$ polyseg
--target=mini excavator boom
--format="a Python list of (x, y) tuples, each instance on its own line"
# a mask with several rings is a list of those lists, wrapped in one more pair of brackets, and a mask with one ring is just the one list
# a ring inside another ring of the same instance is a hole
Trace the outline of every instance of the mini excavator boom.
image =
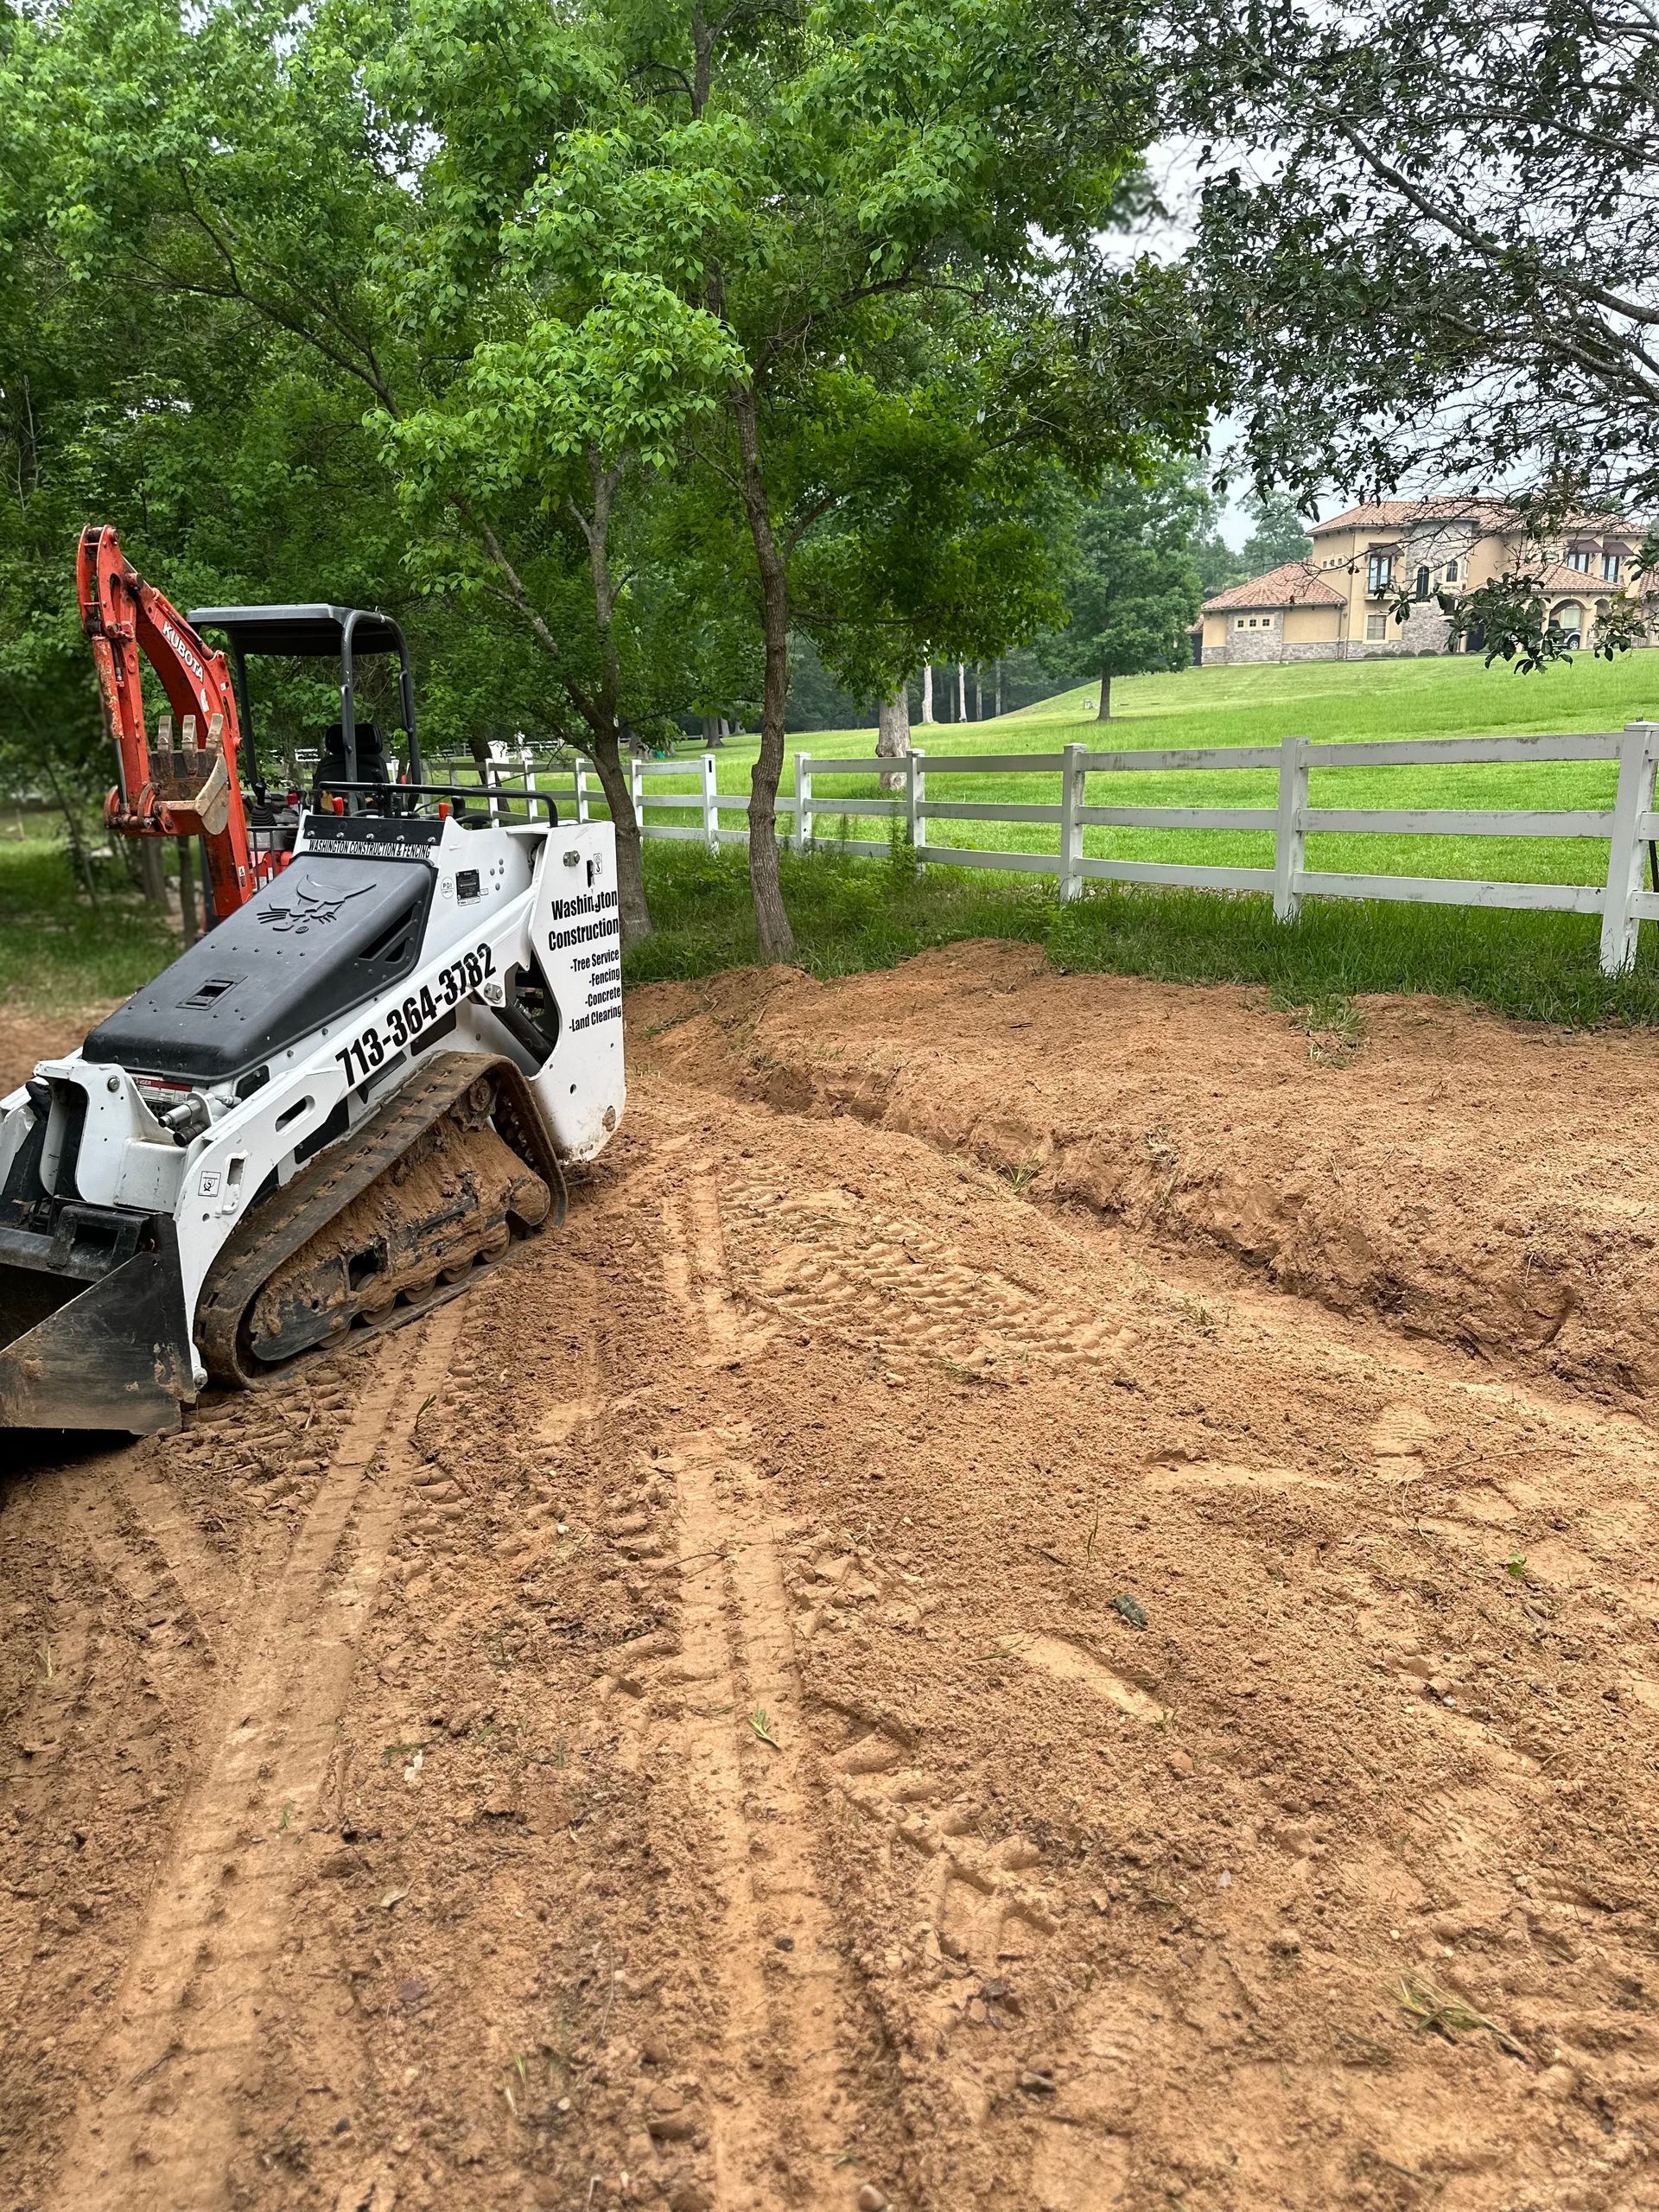
[[(83, 531), (79, 548), (77, 581), (82, 625), (92, 649), (106, 724), (118, 752), (118, 781), (106, 800), (106, 820), (116, 833), (138, 837), (202, 837), (213, 915), (223, 918), (246, 901), (256, 887), (256, 872), (238, 773), (239, 718), (226, 655), (212, 650), (158, 589), (144, 582), (124, 557), (114, 529), (95, 524)], [(146, 724), (141, 679), (141, 655), (154, 669), (169, 704), (152, 747)]]
[[(126, 565), (111, 531), (89, 531), (81, 541), (80, 594), (121, 768), (108, 817), (121, 833), (202, 838), (216, 920), (210, 931), (63, 1058), (48, 1060), (0, 1105), (0, 1427), (164, 1430), (209, 1383), (236, 1389), (272, 1379), (308, 1352), (397, 1325), (448, 1297), (563, 1211), (564, 1165), (597, 1154), (616, 1128), (625, 1102), (618, 907), (611, 824), (563, 824), (544, 794), (428, 782), (420, 760), (407, 650), (386, 616), (327, 605), (209, 609), (184, 619)], [(339, 659), (340, 719), (327, 734), (309, 800), (245, 807), (237, 757), (251, 730), (245, 663), (258, 653)], [(359, 660), (395, 653), (407, 758), (393, 763), (355, 705)], [(140, 655), (154, 667), (181, 729), (149, 742), (140, 690)], [(230, 662), (199, 635), (217, 628), (230, 640)]]

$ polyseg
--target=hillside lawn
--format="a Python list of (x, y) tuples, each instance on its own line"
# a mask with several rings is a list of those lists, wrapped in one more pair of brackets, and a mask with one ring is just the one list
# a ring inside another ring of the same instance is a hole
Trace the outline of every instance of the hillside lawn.
[[(840, 836), (888, 841), (886, 819), (819, 816), (817, 850), (785, 856), (785, 887), (804, 967), (827, 975), (888, 964), (932, 944), (981, 934), (1039, 942), (1061, 967), (1263, 985), (1322, 1026), (1356, 992), (1427, 991), (1469, 999), (1515, 1015), (1567, 1022), (1659, 1022), (1659, 932), (1646, 927), (1635, 974), (1611, 983), (1597, 973), (1595, 918), (1307, 899), (1297, 924), (1276, 925), (1266, 897), (1097, 883), (1062, 907), (1052, 879), (911, 864), (906, 853), (865, 861), (838, 851)], [(1056, 752), (1069, 741), (1122, 750), (1276, 744), (1287, 733), (1325, 741), (1611, 730), (1659, 712), (1659, 652), (1603, 663), (1586, 657), (1529, 678), (1465, 658), (1189, 671), (1116, 683), (1111, 724), (1096, 721), (1092, 686), (986, 723), (938, 724), (913, 734), (929, 753)], [(0, 998), (36, 1012), (92, 1005), (137, 988), (166, 958), (169, 940), (160, 913), (129, 894), (108, 893), (95, 912), (75, 888), (60, 847), (34, 836), (0, 839)], [(629, 982), (705, 973), (755, 957), (741, 845), (710, 855), (697, 843), (652, 843), (645, 849), (657, 935), (626, 957)], [(1313, 804), (1345, 806), (1605, 807), (1613, 795), (1611, 763), (1315, 771)], [(1308, 839), (1309, 865), (1327, 869), (1534, 880), (1601, 881), (1607, 861), (1603, 841), (1320, 835)], [(1272, 772), (1202, 772), (1090, 777), (1090, 804), (1273, 805)], [(1272, 855), (1267, 834), (1090, 829), (1085, 849), (1092, 855), (1264, 867)], [(1050, 826), (934, 822), (927, 842), (1055, 852), (1058, 835)], [(1052, 802), (1052, 774), (938, 778), (930, 798)], [(783, 789), (792, 790), (793, 755), (868, 757), (875, 734), (869, 730), (792, 737)], [(652, 776), (647, 821), (690, 828), (696, 813), (660, 805), (663, 796), (696, 790), (694, 768), (681, 776)], [(729, 741), (717, 755), (720, 790), (746, 794), (756, 746), (753, 738)], [(815, 772), (816, 798), (875, 796), (875, 780)]]
[[(1659, 652), (1627, 654), (1611, 664), (1586, 656), (1528, 678), (1471, 657), (1193, 671), (1115, 683), (1111, 722), (1096, 721), (1092, 684), (990, 722), (917, 726), (912, 740), (928, 754), (1055, 753), (1069, 743), (1121, 751), (1276, 745), (1288, 734), (1333, 743), (1364, 740), (1618, 731), (1625, 722), (1659, 715)], [(1598, 808), (1611, 806), (1617, 771), (1611, 762), (1313, 772), (1311, 797), (1315, 807)], [(1587, 883), (1605, 880), (1607, 848), (1602, 840), (1322, 835), (1307, 839), (1307, 866), (1317, 870)], [(1090, 804), (1272, 808), (1277, 801), (1274, 771), (1090, 775)], [(1084, 847), (1090, 856), (1248, 867), (1272, 866), (1271, 833), (1089, 828)], [(930, 799), (1053, 803), (1058, 779), (1049, 775), (944, 775), (928, 785)], [(1057, 854), (1057, 827), (931, 820), (926, 842)], [(793, 755), (869, 757), (874, 731), (804, 734), (791, 739), (783, 791), (793, 791)], [(757, 741), (731, 740), (717, 756), (720, 790), (746, 793)], [(819, 816), (817, 841), (888, 839), (887, 818)], [(840, 778), (815, 766), (814, 799), (879, 796), (874, 778)], [(650, 775), (647, 798), (694, 791), (696, 779)], [(695, 815), (647, 805), (647, 823), (688, 824)]]

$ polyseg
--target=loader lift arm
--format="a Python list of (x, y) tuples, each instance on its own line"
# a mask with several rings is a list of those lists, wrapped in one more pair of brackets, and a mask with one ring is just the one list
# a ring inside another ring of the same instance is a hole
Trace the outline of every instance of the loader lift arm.
[[(125, 836), (202, 837), (214, 916), (222, 919), (251, 897), (262, 874), (251, 850), (238, 767), (240, 731), (234, 690), (225, 654), (209, 648), (189, 621), (125, 560), (113, 527), (92, 524), (82, 532), (78, 555), (78, 590), (83, 628), (92, 647), (106, 724), (118, 751), (118, 779), (105, 804), (110, 829)], [(142, 661), (148, 660), (160, 681), (169, 705), (152, 746), (145, 721), (141, 682)]]

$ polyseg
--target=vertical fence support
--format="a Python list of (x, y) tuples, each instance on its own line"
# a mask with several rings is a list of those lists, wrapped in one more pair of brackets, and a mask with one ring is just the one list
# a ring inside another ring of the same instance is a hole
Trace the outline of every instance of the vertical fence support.
[(1083, 884), (1081, 864), (1084, 855), (1082, 810), (1085, 802), (1087, 747), (1081, 744), (1068, 744), (1064, 749), (1060, 804), (1059, 844), (1059, 897), (1062, 901), (1075, 900), (1081, 893)]
[(632, 804), (637, 824), (643, 834), (645, 824), (644, 779), (643, 763), (638, 754), (632, 754), (630, 760), (630, 780)]
[(1308, 803), (1309, 777), (1306, 740), (1288, 735), (1282, 739), (1278, 786), (1274, 872), (1274, 913), (1276, 920), (1287, 923), (1298, 918), (1301, 901), (1296, 881), (1305, 868), (1305, 817)]
[(711, 852), (717, 850), (719, 841), (719, 811), (717, 803), (716, 766), (715, 754), (709, 751), (701, 756), (701, 789), (703, 832), (706, 843)]
[(578, 823), (586, 823), (590, 819), (585, 762), (578, 755), (574, 771), (575, 817)]
[(804, 852), (811, 842), (812, 833), (811, 800), (811, 761), (807, 753), (798, 752), (795, 757), (795, 815), (793, 836), (794, 849), (798, 852)]
[(907, 830), (913, 853), (918, 852), (925, 842), (925, 751), (921, 748), (912, 748), (906, 757), (906, 805)]
[(1602, 921), (1599, 964), (1603, 973), (1612, 976), (1627, 971), (1635, 962), (1640, 926), (1631, 902), (1643, 887), (1646, 842), (1642, 833), (1642, 819), (1653, 807), (1656, 760), (1659, 758), (1659, 724), (1645, 721), (1626, 724), (1620, 741), (1618, 779)]

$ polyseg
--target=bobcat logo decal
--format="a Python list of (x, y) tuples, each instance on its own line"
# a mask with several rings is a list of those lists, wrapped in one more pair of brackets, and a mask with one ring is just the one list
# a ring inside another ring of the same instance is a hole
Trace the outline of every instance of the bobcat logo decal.
[(259, 909), (260, 923), (270, 925), (276, 933), (304, 936), (314, 927), (324, 927), (336, 921), (343, 906), (351, 899), (366, 893), (367, 886), (336, 896), (329, 895), (312, 884), (302, 884), (296, 888), (296, 903), (289, 905), (267, 904)]

